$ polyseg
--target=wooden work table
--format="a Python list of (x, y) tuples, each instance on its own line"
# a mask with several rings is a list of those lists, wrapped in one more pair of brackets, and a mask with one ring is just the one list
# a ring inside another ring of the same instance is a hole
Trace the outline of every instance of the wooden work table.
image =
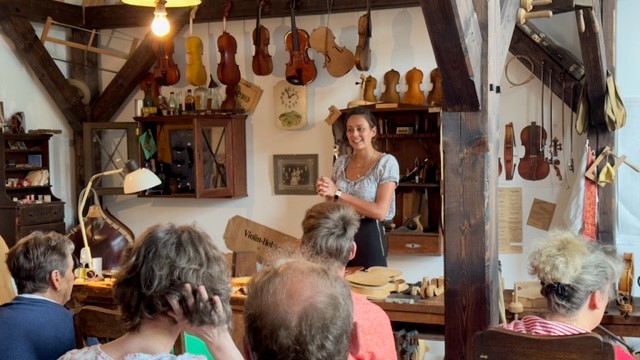
[[(378, 305), (387, 313), (395, 330), (403, 328), (407, 330), (417, 330), (426, 338), (444, 340), (445, 305), (444, 296), (438, 296), (418, 301), (413, 304), (388, 303), (377, 300), (373, 302)], [(620, 336), (640, 337), (640, 298), (635, 298), (633, 303), (637, 305), (628, 320), (621, 316), (615, 302), (611, 302), (602, 320), (601, 324), (614, 333)], [(107, 285), (101, 286), (82, 284), (75, 284), (71, 301), (81, 305), (94, 305), (108, 307), (114, 307), (111, 287)], [(244, 334), (244, 324), (243, 320), (244, 304), (246, 297), (233, 295), (230, 300), (233, 316), (232, 336), (237, 346), (242, 349), (242, 341)], [(547, 311), (543, 308), (526, 308), (522, 315), (540, 315)], [(505, 303), (509, 303), (511, 299), (511, 291), (507, 290), (505, 294)], [(507, 312), (508, 319), (512, 319), (513, 315)]]

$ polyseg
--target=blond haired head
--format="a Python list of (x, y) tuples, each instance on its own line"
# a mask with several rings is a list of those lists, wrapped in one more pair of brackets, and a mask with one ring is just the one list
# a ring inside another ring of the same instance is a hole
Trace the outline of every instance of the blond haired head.
[(586, 239), (579, 235), (569, 231), (554, 230), (547, 237), (538, 241), (529, 257), (529, 273), (538, 277), (542, 284), (541, 292), (547, 299), (551, 311), (566, 314), (570, 314), (580, 309), (586, 302), (590, 294), (595, 291), (608, 291), (613, 294), (612, 287), (620, 275), (622, 264), (621, 260), (612, 246), (603, 245)]

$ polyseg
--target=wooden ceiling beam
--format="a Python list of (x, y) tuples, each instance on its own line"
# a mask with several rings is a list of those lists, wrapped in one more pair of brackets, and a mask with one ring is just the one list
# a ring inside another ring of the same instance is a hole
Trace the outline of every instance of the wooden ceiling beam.
[(76, 5), (72, 5), (57, 1), (49, 0), (0, 0), (0, 14), (7, 16), (14, 16), (24, 18), (30, 21), (36, 22), (45, 23), (48, 16), (56, 21), (71, 25), (78, 26), (82, 26), (82, 7)]
[[(100, 96), (92, 106), (90, 121), (95, 122), (101, 122), (110, 121), (113, 116), (138, 85), (144, 78), (156, 60), (156, 56), (152, 49), (152, 43), (158, 37), (149, 32), (141, 43), (107, 86)], [(181, 9), (176, 11), (171, 19), (172, 31), (168, 36), (173, 37), (177, 33), (188, 23), (190, 9)]]
[(480, 107), (481, 88), (482, 80), (481, 76), (482, 44), (482, 39), (477, 17), (471, 0), (420, 0), (421, 5), (435, 57), (442, 78), (443, 90), (443, 110), (457, 112), (478, 111)]
[[(148, 7), (141, 7), (126, 5), (112, 5), (83, 7), (52, 0), (0, 0), (0, 13), (22, 17), (34, 22), (44, 23), (48, 16), (61, 23), (93, 29), (104, 29), (138, 27), (148, 26), (153, 18), (153, 9)], [(205, 1), (198, 9), (194, 23), (200, 23), (213, 22), (222, 20), (224, 2)], [(258, 3), (254, 0), (234, 0), (232, 9), (228, 20), (240, 20), (255, 19)], [(290, 16), (289, 0), (271, 0), (262, 13), (262, 18), (278, 18)], [(399, 8), (416, 7), (420, 5), (419, 0), (370, 0), (370, 10), (377, 10)], [(327, 14), (328, 10), (325, 2), (308, 0), (301, 0), (295, 15), (303, 16)], [(366, 11), (366, 3), (360, 0), (347, 0), (334, 3), (331, 13), (338, 13), (362, 11)], [(180, 10), (169, 8), (169, 18), (175, 12)]]
[[(605, 106), (607, 60), (606, 62), (604, 37), (601, 24), (600, 5), (598, 0), (593, 0), (597, 5), (590, 9), (584, 9), (585, 32), (579, 32), (579, 34), (582, 56), (585, 68), (585, 75), (587, 90), (587, 96), (589, 100), (589, 112), (590, 122), (593, 126), (605, 129)], [(576, 17), (580, 16), (576, 13)]]
[(567, 73), (565, 76), (565, 88), (562, 87), (562, 83), (559, 79), (561, 73), (568, 71), (546, 52), (519, 26), (516, 25), (511, 40), (509, 50), (514, 56), (518, 56), (518, 60), (526, 67), (531, 70), (534, 76), (539, 79), (542, 72), (541, 68), (543, 61), (545, 65), (545, 76), (544, 83), (549, 87), (549, 71), (553, 69), (554, 78), (557, 80), (552, 82), (551, 87), (554, 94), (565, 101), (568, 106), (575, 110), (578, 102), (578, 96), (583, 85), (581, 81), (577, 81)]
[(79, 130), (83, 127), (81, 124), (86, 117), (86, 110), (76, 89), (70, 85), (36, 34), (31, 24), (27, 19), (19, 17), (2, 15), (0, 18), (0, 26), (4, 34), (9, 37), (12, 41), (20, 58), (27, 63), (30, 68), (57, 105), (71, 127), (75, 130)]

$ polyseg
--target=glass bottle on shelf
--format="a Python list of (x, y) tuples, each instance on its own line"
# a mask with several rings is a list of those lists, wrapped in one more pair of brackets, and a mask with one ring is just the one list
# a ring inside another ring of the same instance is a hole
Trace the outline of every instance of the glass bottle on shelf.
[(185, 109), (184, 110), (188, 113), (194, 112), (195, 110), (195, 99), (190, 88), (187, 91), (187, 96), (186, 94), (184, 104)]
[(215, 82), (212, 75), (210, 73), (210, 81), (208, 85), (207, 110), (216, 110), (220, 108), (221, 100), (221, 96), (219, 92), (218, 93), (219, 84)]
[(195, 110), (201, 111), (206, 110), (207, 94), (208, 93), (207, 88), (201, 86), (196, 88), (195, 88), (194, 92), (195, 104)]
[(143, 102), (143, 115), (146, 116), (151, 115), (155, 115), (157, 110), (156, 110), (154, 101), (153, 99), (151, 87), (151, 83), (147, 82), (146, 86), (145, 95)]
[(177, 115), (178, 105), (178, 103), (176, 99), (175, 94), (174, 92), (170, 92), (170, 97), (168, 103), (168, 109), (169, 115)]

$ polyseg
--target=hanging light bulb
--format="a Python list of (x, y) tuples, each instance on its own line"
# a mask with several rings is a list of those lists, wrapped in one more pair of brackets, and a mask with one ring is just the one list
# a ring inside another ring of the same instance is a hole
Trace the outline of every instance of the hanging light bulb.
[(154, 19), (151, 24), (152, 32), (156, 35), (161, 37), (167, 35), (170, 29), (170, 25), (167, 18), (167, 13), (165, 5), (166, 5), (166, 0), (157, 0), (155, 9), (154, 14)]
[[(166, 4), (166, 8), (190, 7), (199, 5), (201, 2), (201, 0), (169, 0)], [(156, 7), (157, 0), (120, 0), (125, 4), (136, 6), (152, 7)]]

